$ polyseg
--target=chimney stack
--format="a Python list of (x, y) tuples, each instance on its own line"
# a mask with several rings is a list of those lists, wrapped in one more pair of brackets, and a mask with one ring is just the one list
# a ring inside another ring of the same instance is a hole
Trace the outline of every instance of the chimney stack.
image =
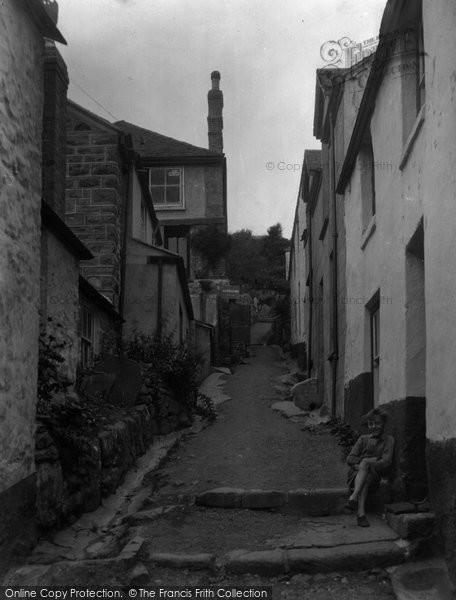
[(219, 89), (220, 75), (218, 71), (211, 72), (212, 88), (208, 93), (208, 130), (209, 150), (222, 154), (223, 152), (223, 137), (222, 133), (223, 127), (223, 119), (222, 115), (223, 109), (223, 92)]
[(44, 59), (44, 100), (42, 146), (43, 166), (43, 198), (62, 219), (65, 213), (66, 154), (66, 116), (67, 90), (69, 82), (67, 69), (64, 60), (53, 42), (46, 40)]

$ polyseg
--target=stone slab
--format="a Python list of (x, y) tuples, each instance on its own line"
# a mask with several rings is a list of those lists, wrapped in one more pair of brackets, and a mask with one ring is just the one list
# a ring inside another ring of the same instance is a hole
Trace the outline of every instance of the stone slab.
[(216, 372), (210, 374), (201, 384), (199, 388), (199, 393), (203, 394), (211, 398), (212, 402), (216, 405), (223, 403), (231, 399), (228, 395), (224, 394), (222, 387), (225, 383), (225, 373)]
[(283, 506), (287, 500), (287, 493), (273, 490), (245, 490), (242, 495), (241, 502), (241, 507), (247, 509), (260, 509), (277, 508)]
[(292, 572), (318, 573), (340, 571), (358, 571), (381, 567), (382, 568), (403, 563), (407, 552), (394, 542), (382, 541), (358, 544), (352, 544), (327, 548), (304, 548), (287, 550), (288, 569)]
[(221, 508), (241, 508), (242, 502), (242, 497), (244, 493), (244, 489), (232, 488), (227, 487), (225, 488), (218, 488), (204, 492), (195, 497), (195, 502), (197, 505)]
[(232, 375), (230, 368), (226, 367), (220, 367), (216, 366), (218, 367), (213, 367), (213, 369), (216, 373), (217, 372), (227, 375)]
[(421, 561), (405, 564), (389, 569), (390, 577), (393, 589), (397, 600), (454, 600), (455, 589), (450, 580), (447, 567), (445, 563), (442, 559), (430, 559), (432, 560)]
[(289, 418), (299, 416), (306, 416), (308, 413), (300, 409), (291, 401), (280, 401), (282, 402), (277, 402), (272, 405), (271, 408), (276, 411), (280, 412), (284, 417)]
[(342, 511), (342, 507), (347, 498), (347, 488), (318, 488), (313, 490), (305, 489), (301, 489), (293, 490), (288, 493), (288, 500), (284, 509), (288, 512), (298, 512), (310, 516), (323, 516), (333, 514), (340, 514)]
[(277, 575), (285, 572), (286, 568), (285, 553), (281, 550), (276, 549), (272, 550), (250, 552), (241, 550), (237, 550), (227, 554), (224, 560), (224, 565), (226, 570), (231, 573), (251, 573), (263, 575)]
[(160, 553), (153, 553), (149, 555), (149, 561), (153, 563), (164, 567), (177, 568), (206, 569), (212, 569), (215, 564), (215, 555), (210, 553), (188, 554)]
[(400, 537), (406, 539), (415, 539), (419, 537), (430, 537), (433, 532), (435, 524), (435, 514), (430, 512), (428, 513), (413, 513), (401, 514), (387, 513), (386, 516), (388, 524), (393, 530), (397, 532)]
[(393, 541), (398, 539), (398, 535), (379, 518), (369, 515), (370, 528), (357, 527), (356, 516), (352, 515), (330, 515), (332, 516), (309, 519), (303, 519), (295, 534), (284, 537), (278, 537), (268, 540), (267, 544), (270, 546), (294, 549), (299, 548), (336, 548), (340, 546), (361, 544), (374, 542)]

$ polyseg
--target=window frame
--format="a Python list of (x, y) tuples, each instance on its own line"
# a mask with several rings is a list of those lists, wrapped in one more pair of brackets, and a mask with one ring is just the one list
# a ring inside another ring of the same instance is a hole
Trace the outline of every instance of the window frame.
[[(185, 196), (184, 192), (185, 188), (184, 184), (185, 170), (183, 166), (150, 166), (148, 169), (148, 185), (152, 200), (155, 209), (160, 210), (185, 210)], [(179, 202), (171, 202), (159, 203), (154, 200), (154, 197), (152, 192), (153, 188), (164, 188), (164, 196), (166, 200), (166, 190), (167, 186), (166, 179), (166, 170), (179, 170), (180, 176), (180, 181), (178, 186), (168, 184), (168, 186), (173, 188), (178, 187), (179, 189)], [(160, 170), (158, 169), (165, 171), (164, 184), (152, 184), (151, 181), (152, 171)]]
[[(79, 333), (80, 341), (80, 363), (83, 368), (85, 368), (91, 365), (94, 357), (95, 333), (95, 315), (88, 305), (82, 304), (80, 308), (80, 329)], [(89, 324), (89, 328), (86, 328), (86, 323)]]

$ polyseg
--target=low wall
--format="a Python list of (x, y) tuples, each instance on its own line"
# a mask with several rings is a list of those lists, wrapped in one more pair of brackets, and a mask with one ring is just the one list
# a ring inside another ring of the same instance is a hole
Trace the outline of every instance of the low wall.
[(37, 519), (39, 526), (47, 528), (55, 527), (76, 515), (94, 510), (101, 504), (102, 498), (114, 493), (138, 457), (144, 454), (156, 435), (164, 435), (191, 424), (191, 416), (184, 406), (176, 401), (169, 389), (162, 383), (146, 375), (136, 405), (124, 410), (122, 416), (113, 422), (100, 427), (96, 433), (84, 433), (62, 439), (53, 427), (49, 417), (42, 417), (37, 428), (36, 443), (37, 498)]

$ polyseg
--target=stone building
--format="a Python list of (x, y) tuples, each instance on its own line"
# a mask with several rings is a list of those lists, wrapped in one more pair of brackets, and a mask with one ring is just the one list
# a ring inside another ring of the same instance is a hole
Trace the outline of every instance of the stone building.
[[(110, 123), (73, 102), (68, 101), (67, 135), (66, 222), (92, 252), (93, 258), (82, 263), (82, 272), (87, 281), (106, 298), (119, 313), (123, 322), (121, 335), (124, 339), (138, 332), (148, 335), (172, 335), (176, 342), (184, 342), (190, 334), (193, 315), (183, 258), (177, 253), (162, 248), (163, 240), (160, 225), (141, 158), (133, 148), (131, 136)], [(94, 312), (87, 307), (88, 319), (95, 319)]]
[(389, 20), (390, 2), (382, 26), (382, 36), (366, 84), (342, 167), (337, 189), (344, 197), (347, 244), (347, 287), (351, 296), (361, 300), (346, 304), (346, 411), (353, 419), (372, 406), (382, 405), (388, 412), (398, 447), (394, 485), (397, 494), (417, 498), (426, 496), (425, 433), (426, 377), (426, 333), (425, 326), (423, 196), (421, 189), (425, 136), (423, 128), (424, 88), (420, 88), (422, 43), (420, 3), (410, 4), (389, 32), (385, 28)]
[(165, 249), (179, 254), (183, 259), (186, 272), (189, 280), (224, 277), (224, 262), (220, 262), (215, 269), (211, 268), (203, 257), (193, 250), (191, 237), (201, 228), (211, 226), (225, 233), (227, 226), (226, 190), (226, 160), (223, 153), (222, 120), (223, 95), (219, 88), (220, 73), (214, 71), (211, 76), (213, 88), (208, 94), (209, 112), (209, 149), (197, 147), (162, 135), (124, 121), (116, 122), (115, 126), (131, 137), (133, 148), (141, 157), (141, 164), (147, 175), (149, 188), (155, 208), (161, 224)]
[(312, 182), (321, 178), (321, 151), (306, 150), (304, 158), (300, 186), (296, 206), (291, 239), (291, 247), (289, 255), (289, 263), (287, 271), (290, 285), (291, 319), (291, 340), (292, 351), (297, 357), (299, 367), (307, 371), (308, 367), (307, 358), (309, 323), (309, 312), (308, 305), (310, 298), (307, 287), (308, 283), (309, 272), (306, 260), (310, 257), (305, 252), (309, 233), (305, 202), (304, 201), (304, 190), (306, 195), (306, 202), (309, 203), (309, 195)]
[(451, 363), (456, 350), (453, 319), (456, 284), (450, 273), (454, 257), (455, 214), (453, 165), (456, 151), (456, 105), (451, 74), (455, 45), (453, 33), (456, 23), (456, 7), (448, 0), (433, 2), (388, 0), (380, 28), (380, 42), (375, 54), (349, 70), (338, 74), (344, 130), (337, 133), (337, 114), (334, 119), (335, 194), (343, 215), (346, 245), (345, 275), (346, 294), (339, 312), (345, 331), (343, 381), (344, 390), (337, 389), (337, 412), (356, 428), (361, 426), (361, 415), (373, 406), (380, 406), (389, 414), (389, 427), (397, 440), (392, 485), (393, 498), (419, 501), (429, 496), (437, 521), (438, 538), (454, 574), (456, 563), (455, 493), (454, 472), (456, 461), (456, 413), (452, 396)]
[(0, 96), (0, 201), (2, 208), (0, 219), (0, 308), (2, 327), (0, 340), (0, 509), (2, 516), (0, 527), (0, 569), (5, 564), (14, 542), (24, 549), (33, 541), (34, 533), (35, 476), (34, 447), (38, 354), (40, 286), (40, 237), (42, 182), (43, 68), (44, 37), (66, 43), (40, 1), (36, 0), (17, 1), (6, 0), (0, 4), (0, 37), (2, 41), (2, 50), (0, 54), (1, 89)]

